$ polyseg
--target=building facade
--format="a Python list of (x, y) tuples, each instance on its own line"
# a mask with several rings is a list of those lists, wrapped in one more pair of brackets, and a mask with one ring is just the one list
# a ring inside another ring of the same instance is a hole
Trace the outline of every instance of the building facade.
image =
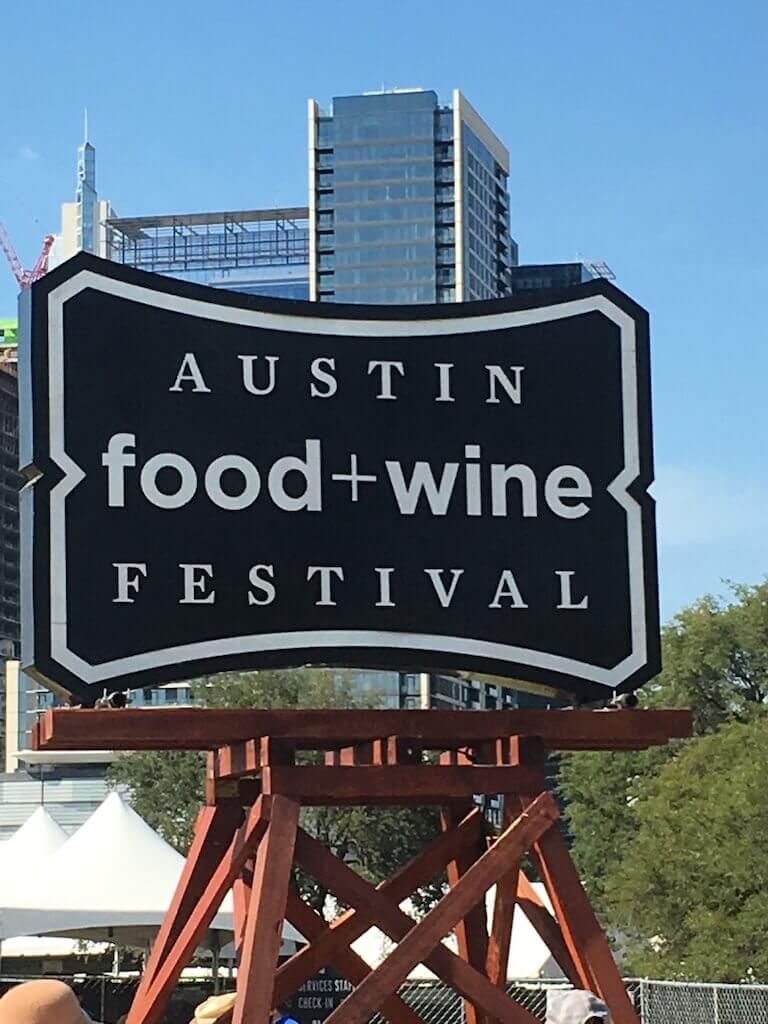
[(76, 190), (74, 202), (63, 202), (61, 209), (61, 230), (57, 235), (50, 252), (48, 265), (51, 269), (81, 251), (89, 252), (104, 258), (108, 258), (108, 235), (107, 222), (114, 214), (110, 202), (99, 199), (96, 184), (96, 150), (87, 137), (78, 149)]
[(291, 208), (126, 218), (111, 217), (106, 224), (107, 256), (116, 262), (202, 284), (251, 294), (303, 300), (309, 299), (309, 224), (307, 206)]
[(18, 468), (18, 383), (15, 371), (15, 362), (0, 362), (0, 660), (17, 656), (20, 639), (20, 553), (19, 492), (22, 480)]
[[(51, 266), (82, 249), (137, 268), (211, 286), (271, 297), (361, 303), (444, 303), (495, 298), (524, 291), (569, 287), (596, 274), (583, 263), (518, 266), (518, 249), (510, 231), (509, 151), (458, 89), (449, 105), (442, 105), (432, 90), (400, 90), (334, 98), (330, 111), (324, 113), (314, 100), (309, 102), (309, 207), (121, 217), (97, 197), (95, 148), (86, 140), (78, 151), (78, 184), (75, 202), (62, 204), (62, 231), (53, 249)], [(345, 670), (339, 673), (388, 707), (495, 708), (541, 704), (542, 698), (504, 687), (422, 673)], [(191, 692), (185, 682), (134, 692), (134, 705), (187, 704)], [(43, 699), (33, 687), (26, 701)]]
[(335, 98), (327, 113), (313, 100), (309, 101), (310, 296), (320, 301), (383, 303), (437, 303), (489, 298), (510, 294), (510, 269), (517, 264), (517, 246), (511, 237), (508, 183), (510, 153), (462, 94), (455, 89), (451, 106), (441, 106), (434, 90), (399, 90)]
[(549, 264), (524, 264), (512, 268), (510, 279), (511, 295), (533, 291), (543, 291), (567, 289), (599, 277), (611, 280), (615, 279), (615, 275), (604, 261), (577, 261), (572, 262)]

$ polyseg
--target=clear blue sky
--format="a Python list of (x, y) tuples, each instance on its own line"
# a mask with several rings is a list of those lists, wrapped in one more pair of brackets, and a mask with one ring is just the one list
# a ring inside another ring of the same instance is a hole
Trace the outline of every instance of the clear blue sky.
[[(578, 253), (608, 260), (622, 288), (651, 310), (662, 601), (665, 618), (706, 591), (721, 592), (723, 578), (754, 583), (768, 574), (768, 205), (768, 72), (766, 68), (768, 5), (757, 0), (567, 2), (418, 0), (304, 2), (133, 0), (125, 4), (70, 0), (42, 0), (32, 6), (6, 3), (0, 16), (4, 93), (0, 102), (0, 212), (26, 265), (33, 264), (44, 232), (58, 229), (60, 202), (74, 198), (76, 152), (86, 105), (97, 155), (98, 190), (123, 215), (306, 203), (306, 101), (395, 85), (433, 87), (446, 101), (454, 85), (460, 87), (510, 148), (513, 233), (525, 262), (570, 260)], [(0, 317), (15, 311), (15, 282), (0, 265)]]

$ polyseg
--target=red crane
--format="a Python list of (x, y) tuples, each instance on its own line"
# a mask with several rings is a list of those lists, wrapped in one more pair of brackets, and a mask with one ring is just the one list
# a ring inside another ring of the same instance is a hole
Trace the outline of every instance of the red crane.
[(0, 222), (0, 246), (5, 254), (14, 275), (19, 285), (20, 289), (24, 289), (44, 275), (47, 271), (48, 260), (51, 248), (55, 240), (55, 235), (49, 234), (45, 236), (40, 254), (36, 262), (31, 270), (25, 270), (22, 265), (5, 228), (2, 222)]

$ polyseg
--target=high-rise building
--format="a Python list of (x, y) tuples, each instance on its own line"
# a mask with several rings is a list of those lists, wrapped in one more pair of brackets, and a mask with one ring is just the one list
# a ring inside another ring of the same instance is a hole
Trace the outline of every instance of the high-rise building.
[(0, 659), (17, 656), (20, 637), (20, 567), (19, 504), (18, 495), (21, 484), (21, 477), (18, 470), (18, 381), (14, 373), (3, 367), (0, 371)]
[(76, 199), (61, 206), (61, 231), (56, 237), (49, 258), (49, 267), (55, 267), (80, 251), (86, 251), (123, 264), (215, 287), (285, 298), (304, 299), (309, 298), (309, 227), (307, 207), (128, 217), (118, 217), (109, 202), (99, 200), (96, 183), (96, 150), (87, 137), (78, 149)]
[[(128, 217), (117, 217), (109, 205), (97, 200), (94, 149), (87, 139), (78, 151), (78, 186), (76, 202), (62, 205), (62, 235), (55, 244), (51, 266), (82, 248), (130, 266), (216, 287), (277, 297), (331, 301), (385, 303), (453, 302), (498, 297), (525, 290), (568, 287), (595, 275), (582, 263), (518, 266), (518, 250), (510, 232), (509, 151), (461, 93), (455, 89), (450, 106), (441, 106), (434, 91), (413, 89), (334, 98), (330, 112), (322, 112), (314, 100), (309, 103), (310, 207)], [(526, 705), (543, 699), (497, 686), (421, 673), (345, 670), (339, 672), (361, 690), (372, 691), (388, 707), (492, 708)], [(188, 683), (179, 683), (135, 692), (134, 704), (186, 703), (190, 698)]]
[(90, 252), (102, 257), (108, 257), (108, 235), (107, 222), (114, 214), (110, 202), (99, 199), (96, 184), (96, 152), (92, 144), (88, 141), (86, 128), (86, 137), (78, 149), (76, 195), (75, 201), (62, 204), (61, 213), (61, 231), (56, 237), (49, 256), (48, 265), (53, 268), (80, 251)]
[(313, 100), (309, 101), (310, 296), (321, 301), (385, 303), (435, 303), (499, 297), (510, 293), (510, 269), (517, 264), (517, 246), (511, 237), (508, 185), (509, 151), (459, 90), (454, 90), (451, 106), (441, 106), (432, 90), (397, 90), (334, 98), (327, 113)]

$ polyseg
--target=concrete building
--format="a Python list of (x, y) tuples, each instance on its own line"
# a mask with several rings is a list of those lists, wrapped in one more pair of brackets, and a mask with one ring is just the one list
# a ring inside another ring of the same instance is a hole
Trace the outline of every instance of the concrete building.
[(310, 297), (324, 301), (387, 303), (429, 303), (491, 298), (510, 293), (509, 272), (517, 263), (517, 247), (510, 234), (508, 150), (459, 90), (454, 90), (451, 106), (441, 106), (434, 90), (397, 90), (334, 98), (329, 111), (323, 111), (315, 100), (309, 101)]

